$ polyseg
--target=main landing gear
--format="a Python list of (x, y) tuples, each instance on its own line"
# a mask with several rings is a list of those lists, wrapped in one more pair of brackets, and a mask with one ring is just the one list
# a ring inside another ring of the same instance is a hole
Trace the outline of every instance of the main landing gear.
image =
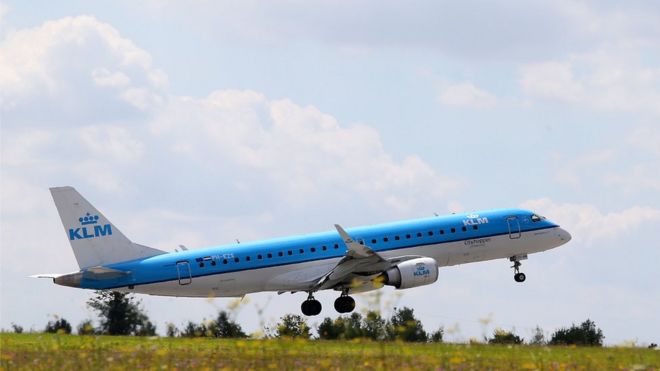
[(341, 296), (336, 299), (334, 303), (335, 310), (339, 313), (349, 313), (353, 311), (355, 307), (355, 301), (352, 297), (348, 296), (347, 292), (345, 290), (341, 295)]
[(321, 303), (313, 297), (313, 293), (310, 291), (308, 298), (301, 305), (301, 310), (304, 315), (309, 316), (314, 316), (318, 315), (321, 311), (322, 307)]
[(510, 262), (511, 260), (514, 264), (511, 268), (515, 269), (514, 270), (514, 280), (517, 282), (524, 282), (526, 279), (526, 275), (519, 270), (521, 265), (522, 265), (520, 261), (520, 260), (524, 260), (527, 259), (527, 255), (518, 255), (516, 256), (510, 257)]
[[(356, 304), (354, 299), (348, 295), (345, 290), (341, 295), (341, 296), (336, 299), (334, 303), (335, 310), (339, 313), (348, 313), (352, 312), (355, 308)], [(315, 316), (321, 313), (322, 307), (321, 303), (315, 299), (312, 292), (310, 292), (307, 299), (301, 304), (301, 309), (302, 313), (306, 316)]]

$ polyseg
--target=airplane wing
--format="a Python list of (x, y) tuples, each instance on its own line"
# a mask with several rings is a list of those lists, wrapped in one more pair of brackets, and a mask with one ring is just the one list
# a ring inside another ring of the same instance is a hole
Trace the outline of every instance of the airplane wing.
[[(375, 278), (388, 269), (403, 261), (418, 258), (421, 256), (403, 256), (386, 259), (382, 256), (364, 244), (354, 240), (340, 225), (336, 224), (335, 227), (347, 248), (347, 253), (337, 264), (332, 270), (320, 278), (314, 285), (312, 289), (313, 291), (340, 287), (358, 290), (361, 287), (369, 287), (371, 283), (379, 284), (379, 282), (373, 282)], [(382, 288), (382, 281), (380, 285)]]

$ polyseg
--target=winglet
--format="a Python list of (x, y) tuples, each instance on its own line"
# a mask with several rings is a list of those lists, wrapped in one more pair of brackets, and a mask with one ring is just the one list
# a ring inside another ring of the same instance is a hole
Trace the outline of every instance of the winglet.
[(346, 245), (347, 244), (354, 242), (353, 240), (347, 233), (339, 224), (335, 224), (334, 226), (342, 238), (342, 239)]

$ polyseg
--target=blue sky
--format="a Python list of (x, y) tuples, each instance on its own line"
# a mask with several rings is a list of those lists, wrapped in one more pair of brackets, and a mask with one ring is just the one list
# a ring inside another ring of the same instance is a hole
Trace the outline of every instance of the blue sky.
[[(536, 324), (548, 331), (591, 317), (604, 331), (608, 344), (658, 342), (660, 305), (658, 235), (653, 233), (660, 214), (660, 8), (648, 2), (532, 2), (309, 2), (287, 1), (259, 2), (35, 2), (0, 3), (0, 47), (2, 234), (0, 327), (14, 322), (39, 328), (55, 313), (76, 323), (93, 315), (83, 304), (91, 294), (25, 278), (33, 273), (66, 272), (77, 269), (47, 188), (72, 184), (135, 241), (170, 251), (181, 243), (191, 248), (331, 229), (332, 223), (354, 226), (448, 212), (519, 206), (532, 208), (564, 226), (575, 237), (568, 246), (530, 258), (523, 267), (529, 278), (523, 286), (513, 283), (507, 261), (497, 261), (441, 269), (439, 282), (429, 287), (397, 292), (384, 290), (386, 301), (414, 307), (428, 329), (443, 325), (452, 330), (449, 338), (461, 342), (501, 326), (528, 337)], [(232, 301), (143, 297), (146, 310), (159, 324), (209, 318)], [(302, 295), (251, 294), (236, 316), (251, 332), (259, 328), (256, 307), (268, 304), (262, 320), (270, 323), (286, 312), (297, 312)], [(319, 295), (326, 308), (331, 308), (334, 292)], [(357, 299), (367, 308), (368, 297)]]

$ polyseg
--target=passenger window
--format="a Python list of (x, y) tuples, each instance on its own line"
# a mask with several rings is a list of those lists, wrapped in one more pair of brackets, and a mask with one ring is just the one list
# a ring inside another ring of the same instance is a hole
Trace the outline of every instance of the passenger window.
[(339, 245), (338, 244), (334, 244), (334, 248), (337, 249), (339, 248)]
[(327, 250), (327, 248), (324, 244), (324, 246), (322, 246), (322, 250), (325, 251)]
[(304, 253), (304, 249), (300, 248), (302, 249), (299, 249), (299, 253), (302, 254)]
[(310, 247), (310, 251), (313, 253), (316, 252), (316, 248), (312, 247), (311, 249)]
[(283, 252), (281, 250), (279, 253), (278, 251), (278, 256), (282, 257), (283, 256)]
[(199, 265), (200, 268), (203, 268), (204, 267), (204, 263), (202, 262), (200, 262)]
[(478, 230), (478, 225), (473, 225), (473, 230)]
[(383, 242), (388, 242), (389, 241), (388, 237), (384, 237), (383, 240)]
[(444, 235), (445, 233), (444, 229), (441, 229), (440, 232), (441, 235)]
[(406, 239), (410, 239), (411, 237), (411, 235), (410, 234), (406, 234)]
[(466, 226), (463, 226), (462, 229), (463, 232), (466, 232), (467, 230)]
[(233, 260), (237, 263), (241, 262), (239, 261), (241, 260), (237, 257)]
[(272, 258), (272, 254), (270, 253), (268, 253), (267, 256), (268, 258)]
[(400, 240), (400, 238), (397, 234), (397, 236), (395, 236), (395, 240)]
[(211, 263), (212, 266), (216, 266), (216, 261), (214, 260), (212, 260)]
[(227, 264), (228, 262), (228, 260), (227, 259), (223, 259), (223, 264)]
[(420, 232), (418, 232), (417, 235), (417, 237), (421, 238), (422, 237), (422, 233)]
[(429, 236), (433, 236), (433, 231), (429, 231), (428, 234)]
[(261, 254), (258, 254), (257, 257), (260, 261), (262, 258), (263, 258)]
[(289, 254), (287, 255), (292, 255), (292, 251), (290, 250), (289, 249), (287, 253)]
[(378, 241), (376, 239), (372, 239), (371, 242), (373, 244), (374, 244)]
[(452, 227), (451, 229), (451, 233), (455, 233), (456, 231), (456, 229)]

